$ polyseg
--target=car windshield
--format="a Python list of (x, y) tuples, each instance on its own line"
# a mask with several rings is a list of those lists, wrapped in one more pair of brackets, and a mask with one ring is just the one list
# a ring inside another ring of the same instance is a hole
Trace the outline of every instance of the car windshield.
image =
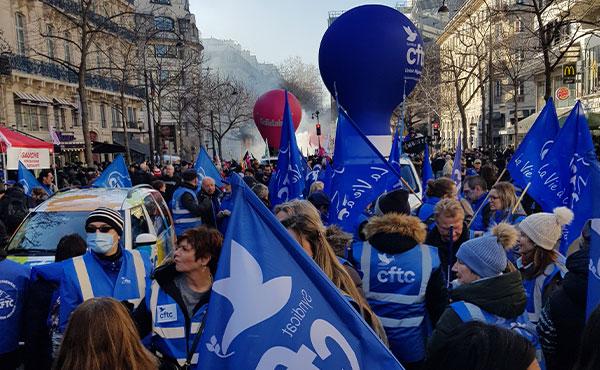
[(401, 168), (401, 172), (400, 174), (402, 177), (415, 192), (419, 192), (419, 186), (417, 183), (410, 166), (402, 163)]
[(74, 233), (77, 233), (85, 239), (85, 221), (89, 212), (82, 211), (80, 212), (33, 212), (18, 229), (11, 241), (8, 247), (8, 253), (13, 254), (26, 253), (30, 251), (42, 252), (46, 251), (53, 255), (59, 241), (63, 236)]

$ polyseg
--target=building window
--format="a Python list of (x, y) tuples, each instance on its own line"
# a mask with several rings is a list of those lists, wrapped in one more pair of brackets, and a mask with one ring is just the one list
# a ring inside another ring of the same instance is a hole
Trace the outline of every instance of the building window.
[(167, 70), (159, 70), (158, 73), (158, 79), (159, 83), (165, 83), (169, 80), (170, 76), (170, 72)]
[(524, 30), (524, 25), (521, 19), (516, 19), (515, 22), (515, 32), (523, 32)]
[(171, 0), (150, 0), (151, 3), (165, 5), (171, 5)]
[(129, 128), (137, 128), (137, 124), (135, 114), (135, 110), (133, 107), (128, 107), (127, 109), (127, 113), (128, 121), (127, 123)]
[(48, 56), (51, 60), (55, 58), (55, 48), (54, 31), (54, 27), (51, 25), (47, 25), (47, 33), (46, 38), (47, 36), (47, 42)]
[(79, 122), (79, 115), (78, 111), (74, 110), (71, 111), (71, 112), (73, 124), (74, 127), (78, 127), (80, 125)]
[(174, 20), (168, 17), (160, 16), (154, 17), (155, 25), (156, 30), (163, 31), (174, 31), (175, 27), (175, 23)]
[(500, 98), (502, 94), (502, 86), (500, 81), (495, 81), (495, 84), (494, 95), (496, 98)]
[(112, 106), (114, 107), (111, 107), (112, 128), (117, 128), (118, 126), (118, 115), (116, 107)]
[(100, 116), (101, 126), (102, 128), (106, 128), (107, 127), (106, 116), (106, 108), (104, 104), (101, 104), (100, 107)]
[(519, 96), (523, 96), (525, 93), (525, 82), (523, 81), (519, 81), (518, 87), (517, 89), (517, 93)]
[(24, 15), (20, 13), (16, 13), (15, 18), (16, 16), (16, 26), (17, 48), (17, 53), (20, 55), (26, 55), (26, 45), (25, 32), (26, 34), (25, 25), (25, 19)]
[(93, 105), (91, 103), (87, 103), (87, 109), (88, 117), (88, 121), (94, 121), (94, 114)]
[[(102, 64), (102, 59), (100, 46), (96, 45), (96, 66), (97, 68), (101, 68)], [(108, 55), (113, 55), (109, 53)]]
[(17, 128), (18, 130), (29, 131), (33, 131), (48, 130), (48, 110), (46, 106), (25, 105), (17, 103), (15, 103), (15, 108)]
[(69, 39), (70, 41), (70, 34), (69, 32), (65, 32), (64, 37), (65, 38), (64, 42), (65, 62), (67, 63), (71, 63), (71, 45)]
[(158, 44), (154, 46), (155, 52), (156, 57), (165, 58), (176, 58), (177, 56), (177, 48), (172, 45)]

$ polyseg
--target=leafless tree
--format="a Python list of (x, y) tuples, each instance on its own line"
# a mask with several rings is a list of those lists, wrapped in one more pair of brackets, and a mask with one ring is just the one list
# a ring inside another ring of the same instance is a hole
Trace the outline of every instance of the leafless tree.
[(314, 111), (322, 109), (323, 101), (323, 86), (321, 80), (320, 74), (317, 67), (310, 64), (304, 63), (300, 57), (296, 56), (287, 59), (277, 67), (283, 79), (281, 87), (289, 91), (296, 96), (305, 110), (310, 111)]
[(544, 72), (545, 84), (544, 99), (548, 100), (552, 95), (552, 74), (556, 67), (564, 63), (565, 58), (572, 56), (575, 51), (573, 47), (582, 39), (591, 35), (600, 35), (600, 19), (597, 15), (597, 1), (567, 0), (519, 0), (509, 5), (504, 2), (495, 2), (493, 7), (494, 11), (517, 22), (522, 31), (521, 38), (530, 38), (535, 39), (536, 43), (529, 43), (530, 50), (525, 51), (531, 55), (541, 55), (541, 64), (533, 58), (529, 64), (532, 71), (542, 67)]
[(77, 76), (78, 92), (80, 102), (82, 126), (85, 148), (85, 160), (88, 165), (93, 165), (92, 150), (90, 135), (87, 99), (88, 80), (95, 78), (93, 73), (105, 68), (91, 67), (90, 60), (95, 45), (102, 44), (109, 44), (115, 40), (123, 38), (134, 42), (132, 30), (133, 24), (133, 5), (123, 2), (85, 0), (76, 1), (48, 1), (44, 3), (53, 10), (50, 17), (53, 28), (49, 29), (46, 25), (47, 20), (39, 19), (41, 39), (63, 43), (70, 52), (60, 55), (40, 46), (44, 42), (38, 42), (39, 47), (32, 48), (34, 53), (59, 65)]

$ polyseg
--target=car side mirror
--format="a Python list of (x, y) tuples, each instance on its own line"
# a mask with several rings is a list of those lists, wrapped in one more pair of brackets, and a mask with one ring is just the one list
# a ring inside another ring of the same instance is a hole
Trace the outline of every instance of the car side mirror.
[(148, 233), (142, 233), (137, 236), (135, 242), (135, 246), (136, 248), (145, 246), (149, 246), (157, 243), (157, 238), (155, 235)]

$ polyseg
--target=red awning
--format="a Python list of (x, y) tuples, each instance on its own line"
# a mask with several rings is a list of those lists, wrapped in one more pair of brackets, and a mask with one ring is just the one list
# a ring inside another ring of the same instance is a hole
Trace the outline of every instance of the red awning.
[(54, 150), (54, 146), (53, 144), (16, 132), (5, 127), (0, 126), (0, 152), (6, 152), (6, 147), (38, 149), (46, 149), (50, 151), (51, 154)]

